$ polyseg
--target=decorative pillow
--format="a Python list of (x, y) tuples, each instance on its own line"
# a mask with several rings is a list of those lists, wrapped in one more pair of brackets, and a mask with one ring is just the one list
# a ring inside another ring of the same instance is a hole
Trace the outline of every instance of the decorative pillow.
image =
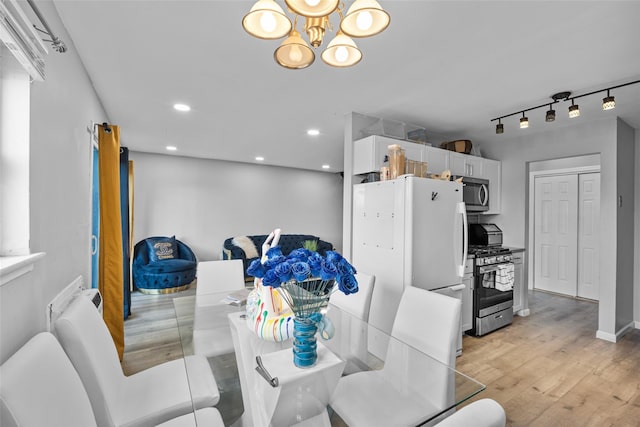
[(178, 258), (178, 250), (175, 236), (170, 237), (163, 237), (148, 239), (146, 241), (149, 252), (149, 256), (150, 262), (155, 262), (168, 259), (173, 259)]
[(302, 247), (305, 249), (312, 251), (317, 252), (318, 245), (318, 241), (316, 240), (305, 240), (303, 241), (302, 242)]
[(245, 253), (247, 259), (255, 258), (259, 256), (256, 246), (250, 238), (246, 236), (237, 236), (232, 239), (232, 243), (236, 246), (241, 248)]

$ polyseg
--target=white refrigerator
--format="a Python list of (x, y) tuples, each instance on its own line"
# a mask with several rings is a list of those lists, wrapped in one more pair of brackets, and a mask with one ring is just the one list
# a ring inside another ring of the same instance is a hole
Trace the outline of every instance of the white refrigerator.
[[(414, 286), (461, 298), (464, 287), (462, 281), (467, 254), (467, 223), (462, 184), (454, 182), (415, 177), (407, 174), (396, 179), (355, 185), (353, 193), (352, 262), (359, 271), (375, 275), (375, 282), (369, 315), (370, 325), (390, 335), (401, 296), (406, 286)], [(461, 333), (458, 346), (461, 351)]]

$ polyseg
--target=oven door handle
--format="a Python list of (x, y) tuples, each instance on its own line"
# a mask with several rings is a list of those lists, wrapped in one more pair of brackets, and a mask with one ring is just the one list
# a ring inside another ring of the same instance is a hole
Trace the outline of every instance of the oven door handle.
[(498, 271), (499, 267), (497, 266), (500, 264), (495, 264), (497, 265), (486, 266), (482, 266), (478, 267), (478, 271), (477, 269), (478, 274), (484, 274)]

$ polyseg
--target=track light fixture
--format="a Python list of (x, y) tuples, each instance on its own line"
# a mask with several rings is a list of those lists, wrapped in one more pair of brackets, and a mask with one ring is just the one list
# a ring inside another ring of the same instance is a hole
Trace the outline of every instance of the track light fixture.
[(579, 105), (575, 105), (574, 103), (574, 99), (571, 99), (572, 105), (568, 108), (568, 112), (569, 118), (575, 118), (580, 116), (580, 114)]
[(553, 110), (552, 105), (554, 104), (549, 104), (549, 109), (546, 113), (545, 120), (547, 122), (551, 122), (555, 121), (556, 112)]
[(504, 134), (504, 126), (501, 121), (502, 119), (516, 115), (522, 114), (522, 118), (520, 118), (520, 128), (528, 128), (529, 121), (525, 114), (526, 112), (541, 108), (548, 106), (549, 110), (546, 111), (545, 122), (554, 122), (556, 117), (556, 112), (553, 108), (553, 104), (561, 102), (571, 101), (568, 111), (570, 118), (580, 117), (580, 112), (579, 105), (575, 104), (576, 99), (592, 95), (598, 93), (606, 91), (607, 96), (602, 101), (602, 110), (610, 110), (615, 108), (615, 97), (610, 94), (611, 90), (640, 83), (640, 79), (626, 83), (589, 92), (581, 95), (571, 96), (571, 92), (565, 91), (557, 93), (551, 96), (553, 102), (539, 105), (491, 119), (490, 121), (498, 121), (496, 128), (496, 134)]
[(610, 110), (615, 108), (615, 97), (611, 96), (610, 95), (610, 90), (607, 90), (607, 95), (604, 99), (603, 97), (602, 109), (606, 111), (606, 110)]

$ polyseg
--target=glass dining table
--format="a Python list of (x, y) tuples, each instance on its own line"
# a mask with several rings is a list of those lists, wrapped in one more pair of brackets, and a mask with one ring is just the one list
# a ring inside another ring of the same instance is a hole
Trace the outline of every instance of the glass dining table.
[[(178, 297), (173, 300), (177, 324), (184, 355), (200, 354), (207, 357), (220, 391), (220, 402), (215, 406), (221, 414), (225, 426), (342, 426), (347, 425), (335, 399), (338, 394), (347, 396), (350, 403), (352, 399), (346, 379), (352, 375), (375, 377), (373, 382), (382, 386), (381, 401), (374, 399), (363, 401), (364, 406), (355, 404), (353, 410), (367, 410), (378, 405), (388, 405), (404, 415), (402, 424), (412, 426), (427, 426), (432, 425), (453, 411), (455, 407), (486, 389), (484, 385), (373, 327), (366, 322), (331, 304), (325, 309), (325, 316), (330, 319), (335, 332), (332, 338), (325, 340), (318, 338), (318, 360), (312, 368), (299, 368), (294, 365), (291, 340), (276, 342), (264, 340), (257, 336), (247, 323), (243, 305), (229, 304), (229, 291), (202, 295)], [(187, 372), (190, 381), (198, 380)], [(335, 409), (331, 405), (333, 397)]]

